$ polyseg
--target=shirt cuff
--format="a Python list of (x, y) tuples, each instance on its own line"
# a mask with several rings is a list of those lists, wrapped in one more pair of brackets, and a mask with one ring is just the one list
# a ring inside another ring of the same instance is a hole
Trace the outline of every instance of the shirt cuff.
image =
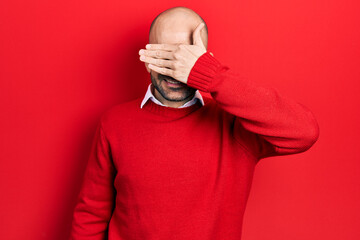
[(188, 86), (199, 90), (205, 92), (210, 92), (211, 86), (213, 82), (215, 75), (218, 73), (222, 66), (220, 62), (211, 55), (210, 52), (206, 52), (202, 55), (201, 55), (195, 63), (190, 72), (187, 83)]

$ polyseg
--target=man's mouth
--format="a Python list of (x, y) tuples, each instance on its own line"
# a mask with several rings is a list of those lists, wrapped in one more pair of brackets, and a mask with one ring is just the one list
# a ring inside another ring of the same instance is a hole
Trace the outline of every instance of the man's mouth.
[(173, 84), (180, 84), (180, 82), (179, 81), (167, 78), (164, 78), (165, 81)]
[(181, 87), (185, 85), (186, 84), (181, 83), (183, 82), (178, 81), (171, 77), (164, 77), (163, 79), (169, 87)]

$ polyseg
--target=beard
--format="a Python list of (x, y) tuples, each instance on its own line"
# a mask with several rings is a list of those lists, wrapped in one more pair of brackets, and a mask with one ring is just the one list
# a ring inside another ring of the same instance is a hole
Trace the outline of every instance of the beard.
[(172, 78), (172, 77), (160, 74), (158, 74), (158, 78), (156, 78), (150, 73), (151, 80), (154, 87), (160, 94), (162, 97), (168, 101), (180, 102), (185, 100), (188, 99), (190, 100), (194, 95), (196, 91), (196, 89), (189, 87), (186, 85), (182, 87), (178, 88), (164, 88), (163, 86), (163, 82), (165, 78), (176, 81), (176, 79)]

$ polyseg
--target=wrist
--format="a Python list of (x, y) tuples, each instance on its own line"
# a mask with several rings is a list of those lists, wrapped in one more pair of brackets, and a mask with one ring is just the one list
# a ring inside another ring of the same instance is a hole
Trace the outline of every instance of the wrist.
[(212, 53), (211, 53), (207, 51), (202, 55), (198, 58), (191, 70), (188, 78), (187, 83), (190, 87), (195, 88), (204, 92), (209, 92), (211, 88), (211, 86), (216, 75), (222, 66), (220, 62), (215, 58), (213, 57)]

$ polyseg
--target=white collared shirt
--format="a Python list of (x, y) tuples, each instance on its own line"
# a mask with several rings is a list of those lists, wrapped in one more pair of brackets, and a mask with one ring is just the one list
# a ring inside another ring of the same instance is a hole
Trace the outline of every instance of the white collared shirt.
[[(148, 87), (147, 91), (143, 100), (140, 107), (141, 109), (145, 103), (150, 99), (151, 100), (155, 103), (159, 105), (169, 107), (163, 104), (157, 99), (156, 99), (151, 90), (152, 83), (150, 83)], [(193, 98), (187, 102), (183, 105), (178, 108), (181, 108), (188, 107), (196, 103), (196, 102), (198, 98), (202, 105), (204, 105), (204, 102), (202, 97), (199, 91), (200, 90), (196, 90), (196, 91)]]

